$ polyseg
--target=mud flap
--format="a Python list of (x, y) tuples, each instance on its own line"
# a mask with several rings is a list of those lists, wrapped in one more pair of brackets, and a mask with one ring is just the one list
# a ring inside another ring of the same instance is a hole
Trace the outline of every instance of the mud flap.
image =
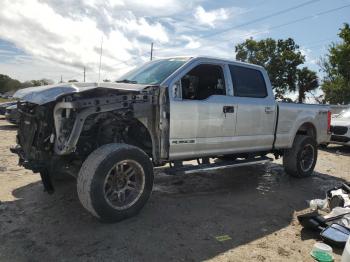
[(54, 189), (51, 179), (50, 175), (47, 169), (43, 169), (45, 170), (40, 171), (40, 175), (42, 182), (42, 183), (44, 187), (44, 191), (45, 191), (49, 194), (53, 194), (55, 190)]

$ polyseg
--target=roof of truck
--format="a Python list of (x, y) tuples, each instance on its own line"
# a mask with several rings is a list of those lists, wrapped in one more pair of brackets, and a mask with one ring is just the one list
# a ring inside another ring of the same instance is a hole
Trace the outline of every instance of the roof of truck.
[(220, 62), (229, 63), (242, 64), (242, 65), (258, 67), (259, 68), (263, 68), (262, 66), (255, 64), (248, 63), (231, 59), (222, 58), (218, 57), (208, 56), (192, 56), (188, 55), (190, 56), (177, 56), (165, 57), (161, 57), (155, 60), (168, 59), (178, 59), (197, 60), (207, 60), (205, 59), (211, 60), (215, 60)]

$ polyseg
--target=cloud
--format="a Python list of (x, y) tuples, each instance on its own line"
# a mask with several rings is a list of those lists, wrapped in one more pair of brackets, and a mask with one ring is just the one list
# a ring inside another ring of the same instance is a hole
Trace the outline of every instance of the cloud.
[(197, 19), (200, 24), (208, 25), (212, 27), (214, 27), (216, 22), (218, 21), (222, 21), (228, 19), (228, 14), (227, 10), (223, 8), (217, 9), (210, 11), (206, 11), (202, 6), (198, 6), (195, 11), (194, 17)]
[[(104, 66), (107, 70), (112, 70), (115, 64), (121, 61), (126, 61), (134, 58), (140, 56), (147, 46), (147, 51), (151, 41), (164, 43), (168, 41), (168, 34), (166, 30), (160, 23), (150, 21), (145, 17), (138, 18), (131, 14), (127, 16), (122, 16), (118, 19), (106, 17), (108, 25), (108, 30), (104, 30), (98, 26), (98, 19), (78, 12), (74, 17), (70, 16), (65, 16), (57, 12), (47, 3), (36, 1), (5, 0), (2, 4), (0, 11), (0, 37), (4, 39), (12, 42), (27, 53), (36, 57), (40, 57), (55, 62), (76, 67), (81, 67), (86, 66), (96, 71), (98, 67), (101, 41), (103, 37), (103, 52), (106, 56), (103, 58)], [(99, 1), (94, 1), (90, 0), (83, 5), (87, 8), (97, 5)]]
[[(2, 0), (0, 11), (0, 38), (13, 45), (14, 55), (0, 51), (0, 71), (5, 72), (12, 72), (21, 79), (50, 78), (57, 79), (62, 73), (68, 77), (79, 74), (81, 79), (83, 66), (87, 68), (88, 80), (97, 81), (101, 41), (103, 45), (102, 70), (101, 79), (105, 78), (114, 79), (120, 74), (137, 65), (149, 60), (150, 43), (154, 42), (155, 48), (154, 52), (155, 56), (193, 55), (205, 55), (227, 57), (233, 57), (233, 43), (240, 40), (240, 35), (246, 35), (252, 30), (234, 30), (217, 36), (213, 39), (201, 39), (197, 37), (214, 27), (224, 27), (223, 23), (237, 17), (242, 9), (234, 7), (206, 10), (200, 5), (204, 0), (190, 0), (186, 1), (168, 0), (151, 0), (147, 1), (129, 0)], [(0, 50), (7, 50), (1, 45)]]
[(312, 53), (311, 49), (307, 48), (300, 47), (300, 51), (303, 56), (305, 56), (305, 63), (311, 65), (315, 66), (315, 64), (316, 66), (318, 61), (312, 54)]

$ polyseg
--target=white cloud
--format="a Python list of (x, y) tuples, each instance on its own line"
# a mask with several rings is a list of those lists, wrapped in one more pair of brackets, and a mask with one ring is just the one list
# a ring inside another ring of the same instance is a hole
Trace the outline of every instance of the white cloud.
[(185, 46), (185, 49), (195, 49), (200, 47), (201, 45), (201, 43), (200, 42), (193, 39), (193, 37), (187, 36), (182, 36), (182, 40), (183, 39), (188, 42), (187, 43)]
[(201, 39), (197, 36), (213, 27), (225, 27), (222, 22), (236, 17), (241, 9), (237, 8), (206, 10), (198, 5), (202, 0), (179, 1), (175, 0), (152, 0), (146, 1), (126, 0), (2, 0), (0, 11), (0, 38), (12, 43), (23, 52), (19, 55), (13, 57), (5, 51), (0, 51), (0, 71), (11, 73), (22, 80), (46, 77), (56, 79), (62, 74), (66, 80), (78, 74), (82, 80), (82, 67), (87, 66), (88, 80), (96, 81), (98, 77), (98, 71), (101, 39), (103, 38), (103, 51), (101, 79), (108, 78), (113, 80), (119, 75), (132, 67), (149, 59), (150, 42), (155, 42), (155, 56), (194, 55), (205, 55), (227, 57), (233, 57), (233, 44), (242, 39), (241, 34), (247, 37), (251, 30), (234, 30), (210, 39)]
[[(20, 0), (5, 0), (2, 4), (0, 11), (0, 37), (13, 43), (28, 54), (75, 67), (83, 67), (84, 65), (93, 70), (97, 71), (99, 60), (101, 38), (103, 37), (103, 63), (105, 70), (113, 70), (115, 64), (121, 61), (126, 61), (142, 55), (141, 52), (149, 49), (149, 45), (151, 41), (158, 41), (164, 43), (168, 41), (168, 34), (166, 30), (160, 23), (150, 21), (143, 17), (138, 18), (131, 14), (127, 18), (123, 17), (110, 19), (110, 23), (107, 28), (103, 29), (98, 26), (98, 18), (93, 16), (76, 14), (75, 18), (57, 13), (49, 4), (34, 0), (28, 1)], [(94, 6), (100, 2), (91, 0), (87, 4)]]
[(313, 57), (311, 49), (307, 48), (300, 47), (300, 51), (303, 56), (305, 56), (305, 60), (306, 64), (313, 65), (313, 66), (317, 65), (318, 60), (317, 59)]
[(204, 24), (214, 27), (216, 22), (228, 19), (228, 14), (227, 10), (223, 8), (217, 9), (210, 11), (206, 11), (202, 6), (198, 6), (195, 11), (195, 13), (194, 15), (200, 24)]

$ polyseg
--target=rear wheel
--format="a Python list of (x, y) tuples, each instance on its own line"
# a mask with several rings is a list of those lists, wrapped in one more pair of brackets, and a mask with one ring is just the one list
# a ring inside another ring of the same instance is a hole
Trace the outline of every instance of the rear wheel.
[(108, 222), (116, 222), (127, 218), (136, 215), (146, 203), (151, 193), (153, 185), (153, 166), (147, 155), (140, 149), (136, 147), (124, 144), (108, 144), (99, 148), (90, 154), (83, 164), (78, 176), (77, 187), (79, 198), (82, 204), (88, 211), (101, 220)]
[(301, 135), (297, 135), (293, 143), (293, 147), (291, 149), (285, 150), (283, 158), (283, 163), (286, 173), (293, 176), (298, 177), (307, 177), (313, 174), (313, 171), (317, 161), (317, 144), (314, 138), (309, 136)]

